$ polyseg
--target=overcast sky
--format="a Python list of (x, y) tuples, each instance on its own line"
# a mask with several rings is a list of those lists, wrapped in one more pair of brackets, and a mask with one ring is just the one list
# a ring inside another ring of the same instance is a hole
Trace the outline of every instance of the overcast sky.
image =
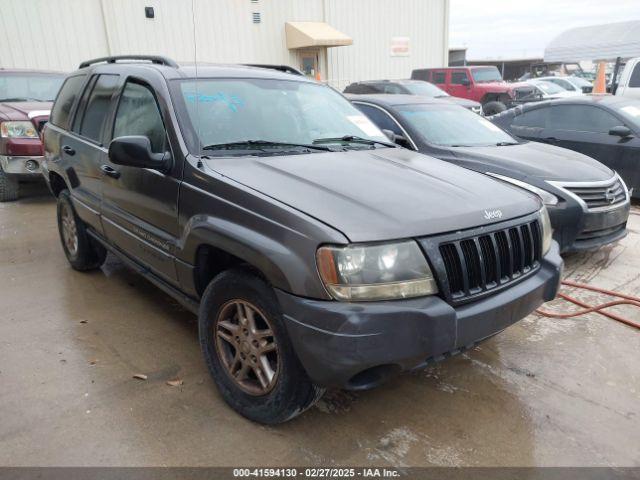
[(542, 57), (546, 45), (557, 35), (570, 28), (605, 23), (632, 20), (640, 20), (640, 0), (450, 0), (450, 47), (467, 47), (467, 59), (476, 60), (489, 58)]

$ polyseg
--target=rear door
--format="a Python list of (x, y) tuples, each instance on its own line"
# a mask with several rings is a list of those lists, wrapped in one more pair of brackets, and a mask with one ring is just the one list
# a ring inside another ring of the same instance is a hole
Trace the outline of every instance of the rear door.
[[(103, 222), (105, 233), (111, 243), (167, 281), (175, 283), (176, 273), (173, 254), (178, 233), (178, 217), (177, 206), (180, 181), (177, 173), (180, 169), (175, 164), (171, 171), (166, 173), (151, 169), (116, 165), (106, 158), (103, 167)], [(170, 154), (171, 150), (162, 112), (168, 110), (165, 103), (161, 109), (158, 95), (148, 83), (135, 78), (128, 78), (119, 96), (111, 130), (110, 138), (132, 135), (142, 135), (149, 138), (153, 152)]]
[(72, 190), (77, 210), (82, 219), (81, 210), (86, 210), (86, 220), (99, 234), (104, 234), (100, 217), (102, 196), (102, 175), (100, 167), (106, 159), (107, 149), (103, 142), (107, 117), (111, 106), (111, 102), (117, 90), (120, 80), (120, 76), (115, 74), (99, 74), (91, 77), (79, 102), (72, 124), (71, 131), (67, 137), (67, 144), (63, 149), (66, 155), (72, 155), (75, 174), (78, 180), (78, 187)]
[(447, 82), (447, 70), (435, 69), (431, 71), (431, 82), (439, 87), (449, 93), (449, 86)]
[(471, 83), (467, 70), (450, 70), (450, 83), (448, 93), (453, 96), (463, 98), (469, 98), (469, 91)]
[(547, 119), (549, 115), (549, 108), (543, 105), (535, 108), (531, 108), (526, 110), (522, 113), (511, 118), (510, 123), (507, 128), (513, 134), (521, 138), (536, 141), (542, 141), (542, 135), (547, 124)]

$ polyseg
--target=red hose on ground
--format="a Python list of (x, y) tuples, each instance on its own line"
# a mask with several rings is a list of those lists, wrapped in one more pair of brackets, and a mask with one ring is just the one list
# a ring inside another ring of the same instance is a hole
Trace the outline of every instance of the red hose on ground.
[(640, 309), (640, 298), (596, 287), (567, 280), (564, 280), (561, 285), (588, 290), (615, 297), (623, 299), (612, 301), (595, 306), (589, 305), (564, 293), (558, 293), (558, 297), (584, 308), (584, 309), (570, 313), (557, 313), (539, 309), (535, 312), (541, 315), (552, 318), (565, 319), (595, 312), (612, 319), (630, 326), (640, 329), (640, 324), (612, 313), (603, 311), (604, 309), (618, 305), (632, 305)]

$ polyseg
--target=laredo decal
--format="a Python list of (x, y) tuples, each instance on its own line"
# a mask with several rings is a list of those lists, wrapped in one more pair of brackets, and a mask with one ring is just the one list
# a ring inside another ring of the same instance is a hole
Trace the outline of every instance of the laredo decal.
[(136, 235), (140, 237), (153, 245), (158, 247), (168, 252), (172, 251), (171, 250), (171, 242), (164, 240), (158, 238), (152, 235), (148, 232), (136, 226), (133, 226), (132, 229)]
[(484, 210), (484, 218), (488, 220), (498, 218), (498, 219), (502, 218), (503, 214), (501, 210), (497, 209), (498, 210), (494, 210), (488, 211), (489, 210)]

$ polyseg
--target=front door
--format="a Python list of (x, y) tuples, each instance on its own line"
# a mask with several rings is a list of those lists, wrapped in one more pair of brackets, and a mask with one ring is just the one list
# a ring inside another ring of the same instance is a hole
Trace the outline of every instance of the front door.
[[(174, 261), (174, 249), (178, 233), (177, 206), (180, 180), (170, 174), (151, 169), (112, 164), (107, 160), (103, 167), (103, 223), (105, 234), (111, 243), (169, 282), (175, 282), (177, 278)], [(152, 87), (136, 80), (128, 79), (121, 93), (114, 119), (112, 138), (130, 135), (141, 135), (149, 138), (153, 153), (164, 153), (170, 151), (165, 124)]]
[(305, 50), (299, 52), (299, 69), (308, 77), (314, 79), (318, 78), (318, 75), (320, 75), (319, 67), (320, 63), (320, 52), (317, 50)]

